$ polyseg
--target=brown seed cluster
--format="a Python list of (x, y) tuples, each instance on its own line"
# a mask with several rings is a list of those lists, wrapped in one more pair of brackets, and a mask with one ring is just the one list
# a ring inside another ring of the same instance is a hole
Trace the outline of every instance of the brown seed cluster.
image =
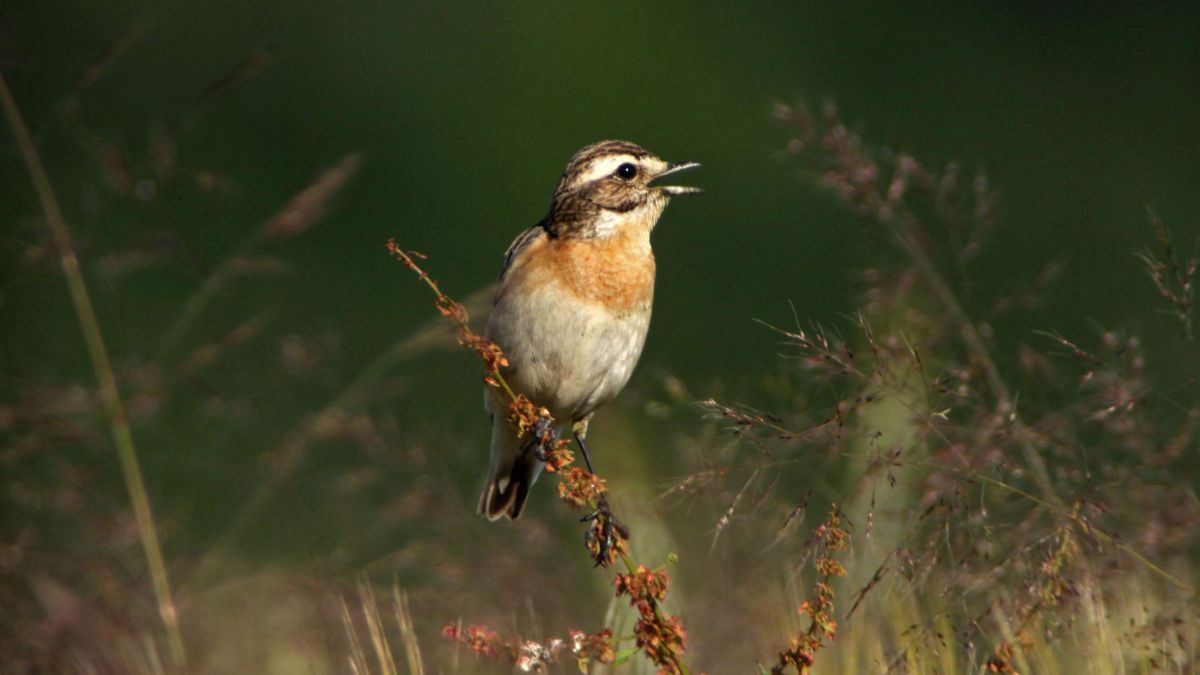
[(614, 581), (617, 596), (629, 595), (631, 606), (636, 608), (640, 617), (635, 627), (636, 643), (658, 667), (658, 674), (674, 674), (682, 672), (680, 666), (685, 649), (686, 633), (678, 616), (665, 616), (658, 605), (665, 600), (670, 580), (665, 572), (651, 570), (640, 563), (631, 573), (617, 575)]
[(833, 617), (835, 593), (831, 585), (833, 579), (846, 576), (845, 568), (834, 556), (846, 548), (849, 536), (840, 523), (840, 515), (835, 504), (825, 522), (817, 527), (813, 535), (821, 549), (813, 563), (820, 579), (814, 584), (812, 597), (803, 601), (799, 608), (799, 613), (810, 618), (809, 628), (793, 637), (790, 647), (780, 652), (778, 663), (770, 670), (775, 675), (780, 675), (792, 668), (800, 675), (810, 672), (817, 652), (825, 646), (826, 641), (832, 642), (836, 636), (837, 622)]

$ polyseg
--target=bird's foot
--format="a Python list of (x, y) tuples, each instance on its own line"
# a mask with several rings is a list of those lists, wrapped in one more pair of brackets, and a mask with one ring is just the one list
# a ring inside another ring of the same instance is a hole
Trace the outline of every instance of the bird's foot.
[(612, 565), (625, 550), (625, 542), (631, 537), (628, 528), (615, 517), (608, 502), (607, 495), (602, 495), (599, 499), (595, 510), (582, 518), (580, 522), (591, 522), (585, 534), (585, 544), (592, 554), (596, 566), (605, 567)]

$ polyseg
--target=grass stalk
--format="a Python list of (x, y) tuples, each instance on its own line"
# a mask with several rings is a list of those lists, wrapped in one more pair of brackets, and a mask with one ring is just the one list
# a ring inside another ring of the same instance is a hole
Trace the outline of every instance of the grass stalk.
[(236, 273), (236, 262), (252, 250), (259, 238), (251, 236), (241, 242), (204, 280), (200, 288), (187, 299), (178, 315), (165, 332), (155, 356), (155, 360), (162, 363), (173, 353), (204, 310), (225, 285)]
[(351, 177), (361, 164), (361, 155), (351, 152), (339, 162), (322, 172), (308, 185), (297, 193), (278, 211), (261, 226), (241, 241), (204, 280), (198, 291), (191, 295), (174, 321), (167, 329), (154, 359), (163, 363), (177, 349), (206, 308), (224, 287), (241, 272), (241, 265), (251, 253), (262, 244), (280, 241), (297, 235), (309, 229), (323, 214), (327, 203)]
[[(324, 406), (309, 416), (280, 442), (275, 449), (270, 471), (258, 485), (219, 538), (211, 545), (189, 577), (182, 582), (183, 587), (201, 583), (217, 571), (222, 556), (251, 525), (287, 480), (304, 461), (318, 434), (317, 429), (327, 421), (357, 410), (381, 379), (393, 371), (396, 365), (452, 341), (453, 336), (440, 319), (430, 319), (407, 338), (395, 343), (369, 363), (338, 393)], [(475, 306), (491, 299), (491, 286), (472, 294), (467, 301), (468, 305)]]
[[(1009, 413), (1011, 422), (1018, 431), (1024, 431), (1024, 427), (1004, 379), (977, 327), (935, 265), (911, 234), (913, 227), (911, 222), (895, 226), (893, 234), (899, 246), (912, 260), (917, 269), (943, 306), (957, 324), (967, 349), (984, 370), (989, 387), (1001, 408), (1011, 406)], [(1046, 464), (1033, 446), (1025, 439), (1023, 434), (1018, 434), (1021, 450), (1045, 499), (1062, 506), (1056, 494)]]
[(186, 656), (160, 544), (128, 421), (108, 352), (83, 277), (67, 226), (36, 146), (4, 78), (0, 74), (0, 103), (29, 172), (48, 224), (56, 252), (65, 276), (74, 310), (91, 360), (126, 486), (129, 494), (150, 574), (158, 610), (166, 631), (172, 664), (176, 667), (186, 666)]
[(393, 603), (396, 620), (398, 625), (410, 675), (425, 675), (424, 667), (406, 592), (402, 590), (397, 581), (393, 586)]

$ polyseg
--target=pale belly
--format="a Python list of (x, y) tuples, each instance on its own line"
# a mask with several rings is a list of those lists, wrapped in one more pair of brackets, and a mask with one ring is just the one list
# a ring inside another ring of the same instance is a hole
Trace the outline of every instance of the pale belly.
[(511, 364), (503, 373), (516, 392), (525, 394), (537, 405), (546, 406), (557, 420), (564, 422), (581, 419), (616, 396), (630, 379), (642, 350), (649, 325), (651, 305), (649, 300), (636, 310), (614, 314), (598, 304), (579, 301), (563, 302), (566, 292), (550, 283), (533, 292), (506, 294), (494, 309), (488, 325), (488, 336), (500, 345)]

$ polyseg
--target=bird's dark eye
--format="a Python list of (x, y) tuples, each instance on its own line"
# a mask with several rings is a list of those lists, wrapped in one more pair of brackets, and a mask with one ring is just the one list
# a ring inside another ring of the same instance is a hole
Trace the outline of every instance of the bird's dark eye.
[(625, 180), (631, 180), (638, 174), (638, 168), (635, 164), (626, 162), (622, 164), (617, 168), (616, 175)]

